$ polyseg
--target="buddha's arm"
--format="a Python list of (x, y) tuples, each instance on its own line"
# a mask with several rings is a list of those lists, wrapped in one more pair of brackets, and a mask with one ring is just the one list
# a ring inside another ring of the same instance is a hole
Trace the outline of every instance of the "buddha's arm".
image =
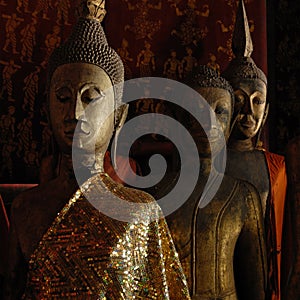
[(235, 252), (235, 278), (239, 299), (249, 300), (256, 299), (265, 299), (266, 281), (267, 270), (266, 263), (266, 254), (263, 221), (262, 211), (260, 199), (258, 194), (253, 186), (244, 183), (247, 193), (247, 199), (243, 199), (245, 202), (246, 216), (244, 226), (240, 236), (238, 240)]
[(11, 222), (9, 236), (9, 255), (7, 273), (6, 271), (4, 298), (6, 300), (21, 299), (23, 293), (25, 288), (26, 280), (27, 268), (27, 264), (22, 254), (19, 242), (16, 228), (14, 220), (14, 215), (12, 214), (11, 218)]

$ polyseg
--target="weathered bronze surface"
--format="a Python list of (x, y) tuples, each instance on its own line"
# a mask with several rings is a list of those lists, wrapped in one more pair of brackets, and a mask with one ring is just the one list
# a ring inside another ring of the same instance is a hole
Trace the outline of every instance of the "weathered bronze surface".
[(269, 186), (269, 173), (264, 153), (261, 151), (256, 150), (252, 151), (239, 151), (232, 149), (228, 149), (228, 157), (227, 161), (226, 172), (233, 177), (248, 181), (254, 185), (259, 193), (262, 205), (263, 213), (265, 215), (267, 199), (268, 197), (270, 187)]
[[(257, 188), (261, 198), (263, 210), (265, 211), (266, 203), (269, 192), (269, 179), (267, 165), (263, 154), (259, 151), (255, 149), (256, 145), (253, 140), (258, 134), (265, 121), (267, 109), (267, 80), (264, 74), (255, 64), (251, 57), (253, 46), (250, 33), (245, 9), (243, 1), (241, 0), (239, 4), (232, 43), (232, 47), (235, 57), (224, 72), (223, 75), (231, 84), (233, 88), (235, 96), (235, 102), (232, 120), (232, 129), (228, 144), (228, 148), (232, 150), (228, 152), (227, 173), (234, 177), (249, 181)], [(258, 165), (261, 171), (256, 173)]]
[[(190, 130), (198, 145), (199, 154), (201, 159), (201, 169), (197, 186), (192, 194), (184, 205), (171, 215), (166, 218), (186, 275), (193, 299), (224, 299), (228, 300), (239, 299), (265, 299), (266, 271), (266, 262), (262, 214), (261, 205), (258, 194), (252, 185), (235, 179), (229, 176), (224, 176), (220, 188), (216, 190), (209, 190), (203, 195), (209, 172), (213, 173), (214, 180), (221, 175), (214, 169), (214, 159), (209, 156), (212, 147), (219, 151), (218, 139), (212, 138), (218, 134), (210, 135), (212, 145), (204, 146), (209, 142), (201, 129), (197, 131), (195, 126)], [(230, 119), (232, 108), (232, 97), (231, 88), (226, 81), (220, 78), (217, 73), (204, 67), (199, 67), (190, 79), (189, 84), (207, 100), (220, 123), (219, 131), (228, 139)], [(211, 191), (214, 195), (211, 201), (207, 206), (200, 208), (199, 202), (202, 195), (205, 199)], [(214, 132), (212, 128), (208, 132)], [(193, 168), (193, 161), (190, 166)]]
[[(236, 178), (248, 181), (253, 184), (259, 193), (263, 210), (265, 224), (266, 226), (265, 231), (267, 239), (268, 271), (268, 294), (273, 300), (280, 299), (280, 280), (281, 240), (283, 213), (284, 209), (286, 181), (284, 160), (274, 154), (270, 154), (262, 150), (260, 138), (260, 134), (268, 113), (267, 94), (267, 80), (265, 74), (256, 65), (251, 57), (253, 47), (243, 0), (240, 0), (232, 43), (232, 47), (235, 57), (224, 72), (223, 75), (231, 84), (234, 90), (235, 98), (235, 103), (232, 121), (232, 129), (228, 144), (227, 174)], [(275, 192), (275, 188), (279, 189), (279, 192)]]

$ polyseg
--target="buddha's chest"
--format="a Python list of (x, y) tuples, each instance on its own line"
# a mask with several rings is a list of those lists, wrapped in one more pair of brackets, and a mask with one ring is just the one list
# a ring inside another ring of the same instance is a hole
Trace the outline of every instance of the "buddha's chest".
[(265, 158), (263, 152), (259, 151), (244, 152), (232, 151), (228, 151), (226, 171), (227, 174), (238, 179), (244, 180), (252, 184), (257, 190), (260, 196), (262, 203), (263, 212), (265, 212), (266, 204), (267, 200), (270, 190), (270, 186), (269, 173), (267, 163)]
[[(199, 209), (196, 204), (193, 208), (187, 204), (180, 208), (175, 217), (168, 222), (176, 248), (179, 254), (180, 260), (188, 281), (189, 286), (192, 287), (193, 277), (196, 276), (197, 285), (200, 290), (203, 286), (204, 289), (214, 286), (213, 282), (218, 282), (219, 278), (226, 278), (224, 285), (226, 288), (232, 287), (233, 277), (233, 267), (232, 263), (236, 242), (242, 229), (247, 213), (245, 205), (242, 205), (242, 201), (237, 201), (241, 198), (237, 193), (233, 196), (227, 195), (231, 193), (217, 193), (212, 200), (206, 207)], [(218, 277), (215, 277), (217, 268), (220, 272)], [(224, 274), (220, 270), (227, 270)]]

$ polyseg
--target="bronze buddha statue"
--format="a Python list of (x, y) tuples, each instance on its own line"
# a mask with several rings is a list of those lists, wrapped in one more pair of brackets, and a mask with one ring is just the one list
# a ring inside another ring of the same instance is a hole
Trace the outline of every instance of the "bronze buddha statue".
[[(125, 120), (127, 111), (122, 99), (123, 65), (118, 55), (108, 44), (100, 22), (105, 12), (104, 1), (81, 1), (78, 11), (79, 19), (67, 41), (55, 50), (50, 58), (48, 78), (49, 90), (49, 112), (51, 124), (60, 153), (58, 160), (58, 173), (57, 177), (21, 194), (13, 201), (11, 218), (9, 266), (6, 287), (6, 299), (132, 299), (136, 298), (167, 299), (190, 299), (186, 281), (170, 234), (160, 209), (152, 197), (144, 192), (128, 188), (112, 180), (103, 170), (103, 162), (107, 147), (116, 128), (120, 128)], [(116, 199), (130, 204), (126, 214), (132, 218), (127, 220), (117, 217), (125, 213), (122, 207), (111, 206), (111, 202)], [(130, 210), (138, 204), (141, 210)], [(99, 210), (95, 203), (99, 204), (101, 208), (109, 210)]]
[[(208, 139), (199, 125), (192, 122), (188, 126), (197, 146), (201, 163), (199, 178), (196, 187), (190, 197), (177, 211), (166, 217), (168, 224), (184, 270), (187, 277), (192, 299), (224, 299), (228, 300), (247, 299), (265, 299), (265, 286), (266, 264), (264, 241), (264, 232), (261, 205), (258, 194), (252, 185), (225, 175), (218, 172), (214, 166), (217, 156), (211, 158), (211, 153), (220, 153), (224, 145), (220, 141), (223, 134), (227, 140), (229, 134), (230, 122), (233, 105), (233, 90), (227, 81), (219, 76), (217, 72), (205, 66), (199, 66), (191, 73), (187, 83), (191, 87), (204, 97), (211, 107), (211, 111), (203, 122), (209, 137)], [(208, 177), (212, 173), (214, 178), (206, 191), (205, 189)], [(222, 177), (220, 188), (215, 188), (214, 181)], [(218, 126), (213, 125), (212, 114), (217, 120)], [(203, 109), (200, 104), (195, 103), (195, 109)], [(203, 206), (203, 201), (209, 203)], [(212, 199), (207, 199), (210, 194)]]
[(265, 122), (268, 113), (267, 94), (267, 79), (263, 71), (258, 68), (251, 57), (253, 47), (243, 0), (240, 0), (236, 20), (232, 43), (232, 49), (235, 57), (229, 64), (227, 68), (222, 75), (229, 81), (233, 88), (235, 96), (235, 103), (232, 121), (232, 131), (229, 138), (228, 149), (229, 147), (226, 173), (233, 177), (247, 181), (254, 185), (260, 195), (264, 216), (267, 240), (268, 270), (269, 277), (268, 284), (268, 289), (269, 297), (273, 299), (280, 299), (280, 270), (281, 242), (283, 215), (285, 198), (286, 184), (285, 164), (282, 156), (271, 153), (262, 149), (260, 145), (260, 132)]

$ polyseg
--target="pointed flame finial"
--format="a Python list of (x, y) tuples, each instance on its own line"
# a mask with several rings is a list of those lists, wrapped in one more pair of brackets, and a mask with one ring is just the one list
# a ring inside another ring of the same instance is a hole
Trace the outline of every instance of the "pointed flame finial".
[(79, 18), (83, 18), (96, 20), (100, 22), (102, 22), (106, 14), (105, 4), (105, 0), (77, 0), (76, 11), (76, 16)]
[(253, 51), (253, 45), (250, 33), (248, 21), (245, 8), (244, 1), (240, 0), (239, 3), (237, 12), (236, 17), (235, 27), (234, 29), (232, 41), (232, 50), (236, 57), (251, 57), (251, 55)]

